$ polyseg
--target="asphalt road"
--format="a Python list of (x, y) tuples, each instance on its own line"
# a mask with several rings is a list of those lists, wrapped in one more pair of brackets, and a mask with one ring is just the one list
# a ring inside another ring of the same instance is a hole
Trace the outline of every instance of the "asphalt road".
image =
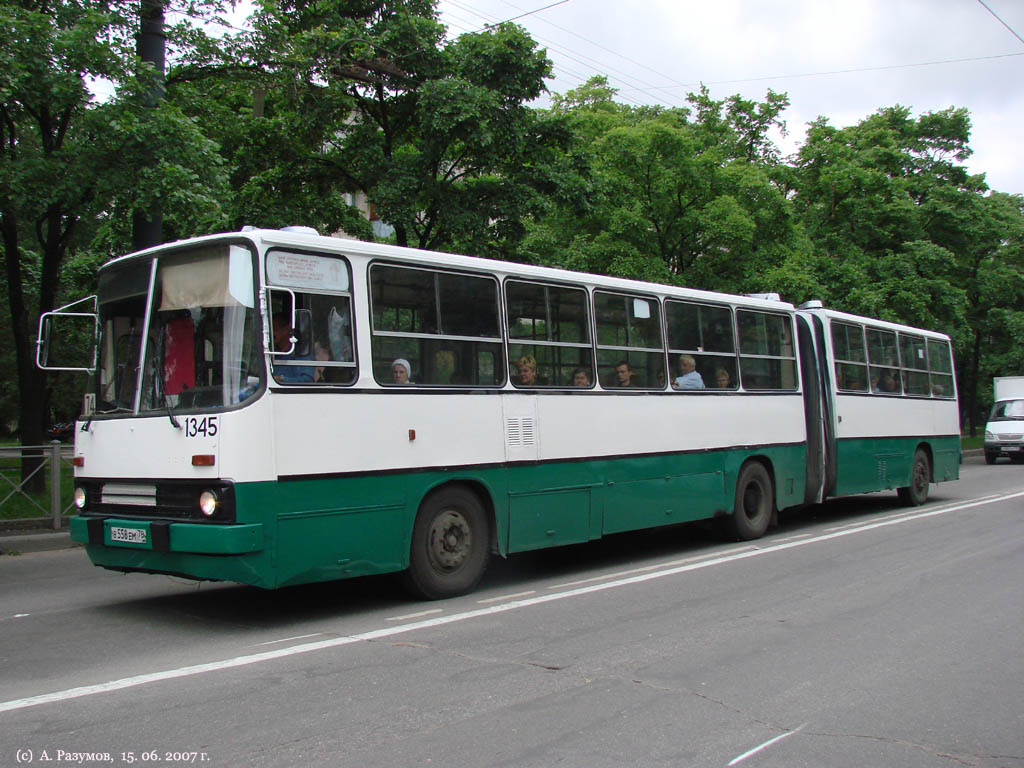
[(432, 604), (408, 600), (389, 577), (266, 592), (230, 585), (199, 585), (166, 577), (114, 574), (91, 566), (80, 549), (0, 557), (0, 766), (36, 764), (266, 766), (852, 766), (1024, 766), (1024, 467), (1002, 463), (989, 468), (976, 457), (964, 465), (961, 481), (935, 486), (927, 506), (907, 511), (891, 493), (851, 498), (785, 516), (768, 537), (749, 545), (722, 542), (700, 525), (612, 537), (597, 543), (495, 561), (478, 593)]

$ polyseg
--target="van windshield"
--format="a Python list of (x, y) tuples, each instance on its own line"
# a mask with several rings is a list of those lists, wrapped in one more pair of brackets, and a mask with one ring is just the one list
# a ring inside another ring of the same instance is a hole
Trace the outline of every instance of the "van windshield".
[(994, 406), (989, 419), (991, 421), (1018, 420), (1024, 420), (1024, 399), (1017, 399), (997, 402)]

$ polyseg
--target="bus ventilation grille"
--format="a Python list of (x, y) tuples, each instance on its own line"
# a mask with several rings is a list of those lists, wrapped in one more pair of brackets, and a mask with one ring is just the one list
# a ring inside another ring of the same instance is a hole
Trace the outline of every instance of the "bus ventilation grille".
[(512, 447), (531, 446), (535, 444), (535, 422), (533, 418), (527, 417), (507, 418), (507, 433), (508, 445)]

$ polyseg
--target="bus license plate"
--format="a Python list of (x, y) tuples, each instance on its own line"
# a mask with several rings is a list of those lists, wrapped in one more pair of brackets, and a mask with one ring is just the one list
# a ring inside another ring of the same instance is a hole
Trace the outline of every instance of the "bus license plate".
[(111, 541), (139, 544), (143, 544), (147, 543), (147, 533), (145, 529), (137, 528), (116, 527), (112, 526), (109, 530)]

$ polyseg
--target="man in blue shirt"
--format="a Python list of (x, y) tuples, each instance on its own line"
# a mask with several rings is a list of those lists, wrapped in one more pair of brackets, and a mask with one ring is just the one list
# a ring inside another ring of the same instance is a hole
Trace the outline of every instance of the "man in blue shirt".
[(700, 373), (695, 370), (695, 359), (690, 355), (681, 355), (679, 359), (679, 365), (680, 375), (674, 381), (673, 385), (675, 389), (685, 390), (690, 389), (704, 389), (705, 386)]
[(310, 360), (310, 355), (300, 356), (296, 354), (296, 349), (292, 340), (292, 330), (289, 325), (286, 313), (280, 312), (273, 315), (273, 332), (275, 351), (282, 352), (292, 350), (290, 354), (274, 356), (273, 375), (278, 382), (285, 383), (296, 383), (313, 382), (315, 377), (315, 366), (295, 366), (280, 363), (289, 360)]

